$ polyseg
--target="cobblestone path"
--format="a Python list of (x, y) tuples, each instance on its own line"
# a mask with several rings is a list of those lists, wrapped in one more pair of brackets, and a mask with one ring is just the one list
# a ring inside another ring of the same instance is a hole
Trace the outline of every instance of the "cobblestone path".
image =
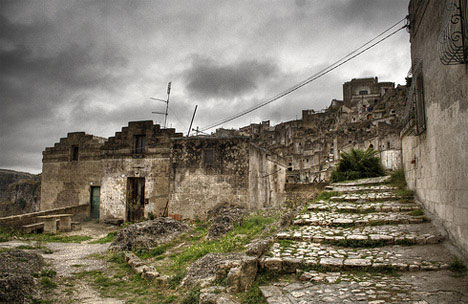
[(412, 198), (400, 197), (396, 189), (384, 184), (386, 177), (361, 180), (350, 183), (339, 183), (330, 185), (326, 189), (339, 193), (327, 199), (310, 203), (306, 210), (297, 216), (289, 230), (278, 233), (277, 239), (268, 255), (261, 260), (261, 266), (268, 270), (284, 273), (296, 273), (298, 278), (296, 282), (276, 283), (260, 288), (268, 303), (302, 304), (315, 303), (370, 303), (374, 304), (389, 303), (468, 303), (468, 280), (466, 276), (457, 276), (449, 270), (449, 266), (455, 259), (450, 246), (445, 239), (445, 235), (437, 230)]

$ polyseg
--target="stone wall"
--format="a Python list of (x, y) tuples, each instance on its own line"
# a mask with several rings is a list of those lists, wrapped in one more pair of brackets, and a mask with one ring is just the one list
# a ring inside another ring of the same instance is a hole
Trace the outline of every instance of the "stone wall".
[(283, 203), (285, 199), (285, 188), (287, 167), (283, 159), (270, 153), (270, 152), (255, 145), (251, 144), (249, 148), (249, 208), (254, 208), (277, 207)]
[[(68, 133), (67, 137), (62, 139), (53, 147), (46, 148), (43, 154), (43, 164), (41, 186), (41, 210), (45, 210), (62, 207), (73, 206), (89, 203), (90, 197), (90, 189), (91, 185), (99, 185), (102, 177), (102, 170), (100, 158), (101, 154), (101, 149), (105, 139), (79, 132)], [(76, 159), (73, 159), (74, 152)]]
[[(426, 130), (418, 136), (412, 127), (402, 135), (403, 165), (408, 186), (415, 191), (418, 199), (427, 209), (438, 217), (448, 231), (449, 235), (468, 257), (468, 106), (468, 71), (467, 64), (463, 64), (447, 66), (442, 64), (438, 56), (438, 36), (443, 24), (444, 5), (445, 1), (426, 1), (410, 1), (411, 39), (411, 54), (414, 67), (421, 67), (421, 73), (424, 83), (424, 94), (426, 125)], [(417, 10), (419, 5), (428, 8)]]
[(249, 169), (249, 139), (244, 137), (219, 138), (211, 137), (174, 139), (172, 152), (173, 172), (174, 176), (171, 187), (172, 191), (169, 206), (169, 213), (192, 219), (198, 218), (202, 219), (206, 218), (206, 213), (218, 205), (226, 202), (242, 206), (249, 207), (248, 187)]

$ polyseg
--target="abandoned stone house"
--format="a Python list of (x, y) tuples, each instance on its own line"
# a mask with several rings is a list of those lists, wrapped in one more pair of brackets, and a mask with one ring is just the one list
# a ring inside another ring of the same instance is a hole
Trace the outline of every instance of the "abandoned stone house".
[(417, 199), (443, 224), (454, 242), (468, 258), (468, 84), (468, 4), (466, 0), (446, 0), (442, 1), (412, 0), (409, 5), (409, 26), (412, 64), (411, 73), (412, 81), (405, 114), (403, 129), (401, 133), (403, 155), (402, 162), (409, 188), (415, 191)]
[(243, 206), (251, 209), (276, 205), (282, 202), (284, 196), (285, 166), (281, 158), (255, 145), (247, 137), (227, 138), (194, 137), (184, 138), (173, 129), (163, 129), (149, 121), (131, 122), (113, 137), (107, 139), (86, 134), (82, 132), (69, 133), (52, 147), (47, 147), (43, 153), (43, 164), (41, 192), (41, 210), (78, 205), (89, 205), (91, 218), (100, 219), (120, 219), (132, 221), (139, 220), (145, 217), (167, 214), (177, 218), (204, 218), (207, 212), (218, 204), (227, 202)]

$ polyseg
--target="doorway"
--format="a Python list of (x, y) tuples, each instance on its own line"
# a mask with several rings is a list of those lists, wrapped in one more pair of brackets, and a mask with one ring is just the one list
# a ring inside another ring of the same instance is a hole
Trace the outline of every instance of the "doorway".
[(99, 219), (100, 213), (100, 187), (98, 186), (91, 186), (90, 193), (90, 215), (91, 219)]
[(144, 218), (144, 207), (145, 195), (144, 197), (145, 189), (145, 178), (128, 177), (127, 182), (127, 221), (133, 222), (141, 220)]

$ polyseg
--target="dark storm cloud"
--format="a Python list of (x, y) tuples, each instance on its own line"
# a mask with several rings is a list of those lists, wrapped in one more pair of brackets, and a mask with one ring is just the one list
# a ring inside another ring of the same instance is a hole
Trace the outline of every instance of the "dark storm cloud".
[(225, 64), (219, 63), (212, 59), (198, 56), (194, 56), (191, 67), (184, 71), (184, 77), (186, 81), (187, 88), (191, 94), (201, 97), (211, 98), (216, 97), (226, 98), (243, 95), (250, 92), (258, 87), (258, 83), (263, 81), (268, 78), (273, 77), (278, 71), (277, 66), (270, 62), (261, 62), (257, 60), (245, 60), (229, 64)]
[[(46, 0), (24, 1), (0, 0), (0, 142), (0, 167), (39, 172), (41, 165), (41, 151), (47, 146), (51, 146), (69, 132), (81, 131), (100, 136), (111, 136), (129, 121), (151, 119), (161, 123), (161, 117), (152, 115), (151, 111), (160, 111), (162, 105), (149, 100), (149, 96), (164, 97), (166, 82), (173, 81), (168, 121), (170, 125), (185, 133), (195, 104), (200, 105), (193, 125), (202, 127), (250, 107), (307, 78), (406, 15), (407, 0), (327, 0), (241, 1), (213, 0), (129, 1), (125, 0), (77, 1)], [(395, 81), (402, 70), (407, 70), (408, 46), (407, 36), (393, 37), (392, 52), (376, 50), (298, 91), (223, 127), (229, 128), (269, 119), (273, 124), (300, 117), (301, 109), (322, 109), (334, 98), (341, 98), (341, 84), (351, 78), (379, 76), (381, 80)]]

